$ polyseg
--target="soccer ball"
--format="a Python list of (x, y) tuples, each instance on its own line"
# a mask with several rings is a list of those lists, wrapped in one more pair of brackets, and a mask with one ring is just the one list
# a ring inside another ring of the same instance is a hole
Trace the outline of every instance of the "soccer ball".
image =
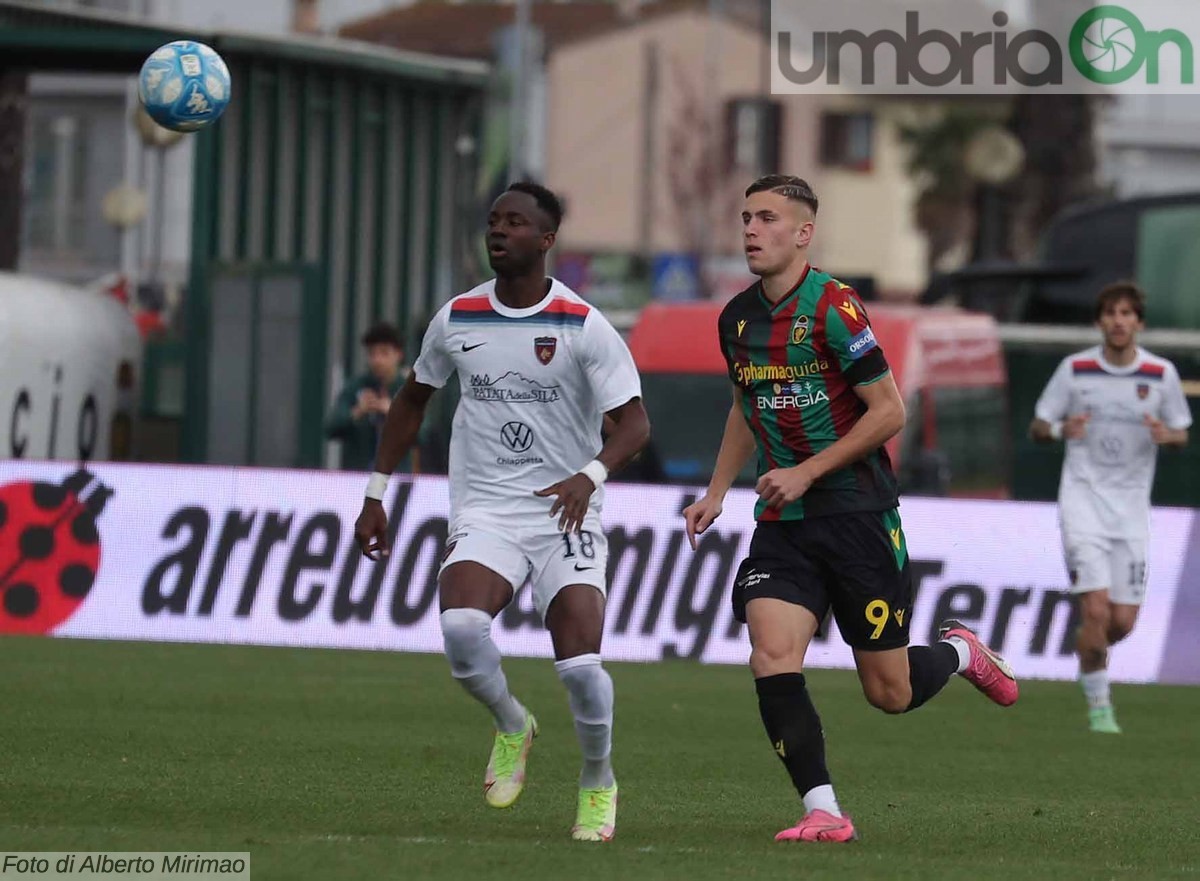
[(231, 92), (231, 78), (225, 62), (215, 50), (201, 43), (181, 40), (168, 43), (157, 50), (144, 62), (139, 75), (139, 98), (151, 118), (162, 127), (181, 132), (193, 132), (217, 120), (228, 105)]

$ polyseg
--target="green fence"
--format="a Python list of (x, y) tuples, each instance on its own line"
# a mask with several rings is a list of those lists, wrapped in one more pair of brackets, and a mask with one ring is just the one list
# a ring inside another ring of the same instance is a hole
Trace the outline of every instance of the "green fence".
[[(0, 76), (38, 71), (135, 74), (152, 51), (173, 39), (201, 40), (223, 54), (233, 77), (232, 101), (220, 122), (192, 136), (194, 148), (191, 264), (184, 323), (168, 340), (151, 343), (146, 368), (145, 422), (155, 435), (154, 449), (198, 462), (215, 458), (240, 464), (317, 465), (321, 462), (320, 414), (341, 378), (363, 367), (357, 338), (373, 319), (391, 319), (412, 339), (438, 305), (461, 287), (467, 260), (466, 223), (474, 227), (478, 153), (485, 96), (492, 82), (487, 64), (443, 59), (331, 38), (248, 36), (155, 26), (118, 15), (0, 0)], [(267, 435), (266, 400), (274, 400), (279, 424), (298, 434), (294, 444)]]
[[(391, 320), (413, 339), (441, 302), (460, 288), (472, 213), (475, 156), (467, 147), (478, 141), (485, 82), (481, 66), (396, 60), (393, 53), (371, 51), (360, 57), (309, 55), (305, 47), (218, 37), (216, 48), (226, 56), (235, 83), (234, 98), (220, 123), (198, 135), (195, 163), (192, 270), (188, 304), (188, 390), (183, 449), (185, 459), (243, 464), (321, 465), (320, 415), (342, 380), (363, 369), (359, 336), (373, 320)], [(222, 273), (235, 269), (243, 279), (293, 277), (299, 324), (286, 333), (266, 334), (271, 318), (264, 318), (238, 347), (224, 346), (222, 334), (261, 305), (221, 314), (218, 301), (231, 308), (237, 295), (221, 294)], [(271, 398), (305, 439), (287, 447), (260, 444), (257, 434), (264, 424), (257, 400), (236, 396), (224, 385), (240, 378), (250, 384), (268, 366), (283, 385), (275, 386)], [(285, 344), (294, 337), (304, 343), (280, 352), (262, 347)], [(303, 350), (303, 370), (289, 363)]]

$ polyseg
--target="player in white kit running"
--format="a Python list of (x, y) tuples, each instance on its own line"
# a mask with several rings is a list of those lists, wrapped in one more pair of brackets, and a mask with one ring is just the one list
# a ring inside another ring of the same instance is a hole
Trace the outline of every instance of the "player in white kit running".
[[(545, 261), (563, 215), (555, 194), (537, 184), (513, 184), (491, 207), (487, 223), (488, 260), (497, 277), (449, 301), (431, 321), (412, 375), (390, 408), (355, 534), (362, 550), (374, 560), (387, 553), (387, 517), (381, 502), (388, 477), (416, 440), (428, 399), (457, 372), (461, 396), (453, 422), (450, 449), (451, 526), (439, 578), (442, 632), (453, 677), (494, 715), (496, 733), (484, 785), (486, 803), (502, 809), (513, 804), (523, 789), (527, 754), (538, 731), (536, 719), (510, 692), (491, 633), (491, 622), (510, 602), (528, 578), (534, 603), (551, 634), (559, 677), (566, 688), (583, 757), (574, 839), (607, 842), (614, 834), (618, 790), (610, 762), (614, 688), (600, 658), (606, 588), (607, 542), (600, 521), (604, 479), (640, 452), (649, 438), (649, 421), (641, 400), (640, 380), (629, 349), (603, 315), (558, 281), (545, 276)], [(606, 415), (612, 429), (602, 446), (601, 427)]]
[(1112, 709), (1107, 668), (1108, 648), (1132, 632), (1145, 593), (1150, 500), (1158, 446), (1185, 446), (1192, 419), (1175, 365), (1137, 346), (1137, 335), (1144, 327), (1145, 301), (1143, 292), (1131, 282), (1118, 282), (1100, 291), (1095, 316), (1104, 344), (1066, 357), (1060, 364), (1037, 403), (1030, 435), (1040, 442), (1065, 441), (1066, 449), (1059, 495), (1060, 523), (1072, 593), (1078, 595), (1082, 620), (1077, 641), (1082, 686), (1088, 701), (1090, 729), (1102, 733), (1121, 733)]

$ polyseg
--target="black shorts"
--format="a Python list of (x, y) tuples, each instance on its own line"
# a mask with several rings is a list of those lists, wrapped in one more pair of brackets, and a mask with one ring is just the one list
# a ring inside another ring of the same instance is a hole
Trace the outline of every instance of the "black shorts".
[(734, 617), (745, 624), (747, 603), (754, 598), (776, 598), (808, 608), (823, 623), (831, 607), (844, 641), (854, 649), (885, 650), (908, 645), (913, 586), (906, 545), (897, 509), (887, 511), (838, 514), (800, 520), (758, 523), (753, 536), (749, 553), (738, 569), (732, 597)]

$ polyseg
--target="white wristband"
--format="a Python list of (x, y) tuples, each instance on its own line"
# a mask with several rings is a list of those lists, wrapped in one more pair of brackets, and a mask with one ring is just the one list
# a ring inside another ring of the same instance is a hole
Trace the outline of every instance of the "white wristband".
[(1049, 433), (1051, 438), (1056, 441), (1061, 441), (1063, 438), (1063, 422), (1057, 421), (1050, 424)]
[(588, 477), (597, 489), (606, 481), (609, 474), (607, 467), (597, 459), (594, 459), (581, 468), (580, 472)]
[(373, 472), (369, 479), (365, 493), (365, 497), (380, 501), (384, 498), (389, 480), (390, 475), (379, 472)]

